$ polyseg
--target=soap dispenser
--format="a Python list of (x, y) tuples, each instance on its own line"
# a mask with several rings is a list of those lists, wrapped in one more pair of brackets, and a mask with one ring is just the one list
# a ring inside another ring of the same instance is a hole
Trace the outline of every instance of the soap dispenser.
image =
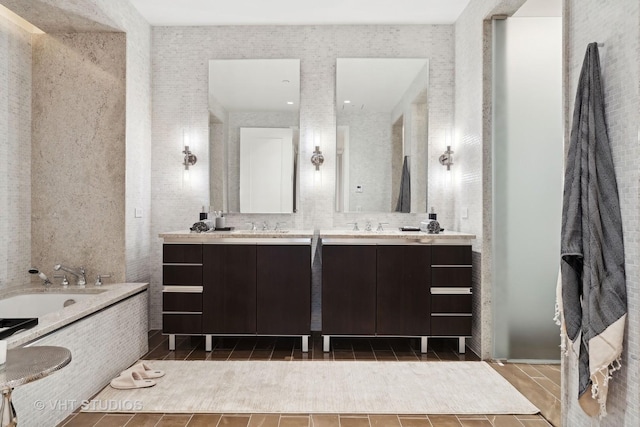
[(430, 234), (438, 234), (440, 231), (440, 225), (438, 221), (437, 220), (437, 215), (435, 212), (434, 208), (432, 206), (431, 211), (428, 215), (427, 232)]

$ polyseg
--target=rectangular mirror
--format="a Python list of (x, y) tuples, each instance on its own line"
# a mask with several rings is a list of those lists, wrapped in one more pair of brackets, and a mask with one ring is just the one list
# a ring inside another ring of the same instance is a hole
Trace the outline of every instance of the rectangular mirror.
[(209, 91), (210, 203), (214, 209), (226, 212), (257, 213), (291, 213), (296, 211), (297, 197), (297, 161), (299, 142), (299, 112), (300, 64), (298, 59), (243, 59), (239, 60), (209, 60)]
[(337, 137), (336, 156), (336, 212), (409, 212), (422, 213), (427, 211), (427, 168), (428, 116), (427, 103), (429, 72), (428, 59), (364, 58), (338, 58), (336, 66)]

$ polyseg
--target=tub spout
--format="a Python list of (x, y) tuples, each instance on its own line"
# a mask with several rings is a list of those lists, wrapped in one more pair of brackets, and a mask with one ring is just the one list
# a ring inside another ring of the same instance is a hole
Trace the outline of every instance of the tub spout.
[(53, 269), (57, 271), (61, 270), (74, 275), (77, 279), (77, 286), (82, 287), (86, 286), (86, 279), (84, 266), (77, 269), (70, 268), (60, 264), (56, 264)]
[(39, 278), (43, 280), (43, 286), (48, 288), (48, 287), (52, 285), (52, 283), (45, 274), (41, 272), (37, 269), (34, 266), (27, 271), (31, 274), (37, 274)]

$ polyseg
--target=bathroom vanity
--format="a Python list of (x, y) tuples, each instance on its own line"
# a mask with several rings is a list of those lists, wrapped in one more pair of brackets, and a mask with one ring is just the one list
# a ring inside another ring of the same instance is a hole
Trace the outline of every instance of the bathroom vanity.
[(326, 231), (320, 233), (322, 248), (322, 327), (324, 351), (329, 351), (331, 336), (396, 336), (421, 338), (421, 352), (427, 352), (427, 337), (458, 337), (460, 353), (465, 352), (465, 338), (471, 336), (472, 308), (472, 264), (471, 241), (475, 236), (461, 233), (449, 232), (438, 234), (428, 234), (420, 232), (397, 232)]
[(200, 233), (178, 232), (160, 234), (164, 238), (163, 253), (163, 333), (169, 335), (169, 349), (175, 349), (175, 335), (204, 335), (206, 351), (212, 350), (212, 337), (230, 335), (237, 336), (250, 335), (295, 336), (302, 337), (302, 351), (307, 352), (310, 332), (311, 306), (311, 240), (314, 232), (298, 232), (290, 230), (284, 232), (220, 232)]

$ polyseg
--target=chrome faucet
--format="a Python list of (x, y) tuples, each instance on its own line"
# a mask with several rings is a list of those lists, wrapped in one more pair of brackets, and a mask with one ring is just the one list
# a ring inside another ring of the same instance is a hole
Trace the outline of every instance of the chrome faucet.
[(370, 220), (367, 220), (366, 223), (365, 227), (365, 231), (369, 231), (368, 232), (372, 231), (372, 225)]
[(262, 231), (268, 231), (268, 225), (267, 221), (264, 221), (262, 225)]
[(354, 223), (346, 223), (349, 225), (354, 225), (352, 232), (353, 231), (359, 231), (358, 224), (357, 222), (352, 222)]
[(286, 224), (286, 222), (276, 222), (275, 224), (274, 231), (276, 232), (280, 232), (282, 231), (281, 226)]
[(377, 230), (375, 231), (379, 232), (383, 232), (384, 230), (383, 225), (388, 225), (388, 223), (384, 222), (379, 222), (378, 225)]
[(86, 280), (85, 271), (84, 267), (80, 267), (80, 268), (76, 270), (68, 267), (66, 267), (60, 264), (56, 264), (53, 269), (57, 271), (62, 270), (73, 275), (77, 277), (77, 286), (82, 287), (86, 285)]
[(250, 227), (250, 231), (255, 232), (253, 231), (257, 231), (257, 228), (255, 222), (249, 222), (245, 223), (248, 224), (252, 227)]

